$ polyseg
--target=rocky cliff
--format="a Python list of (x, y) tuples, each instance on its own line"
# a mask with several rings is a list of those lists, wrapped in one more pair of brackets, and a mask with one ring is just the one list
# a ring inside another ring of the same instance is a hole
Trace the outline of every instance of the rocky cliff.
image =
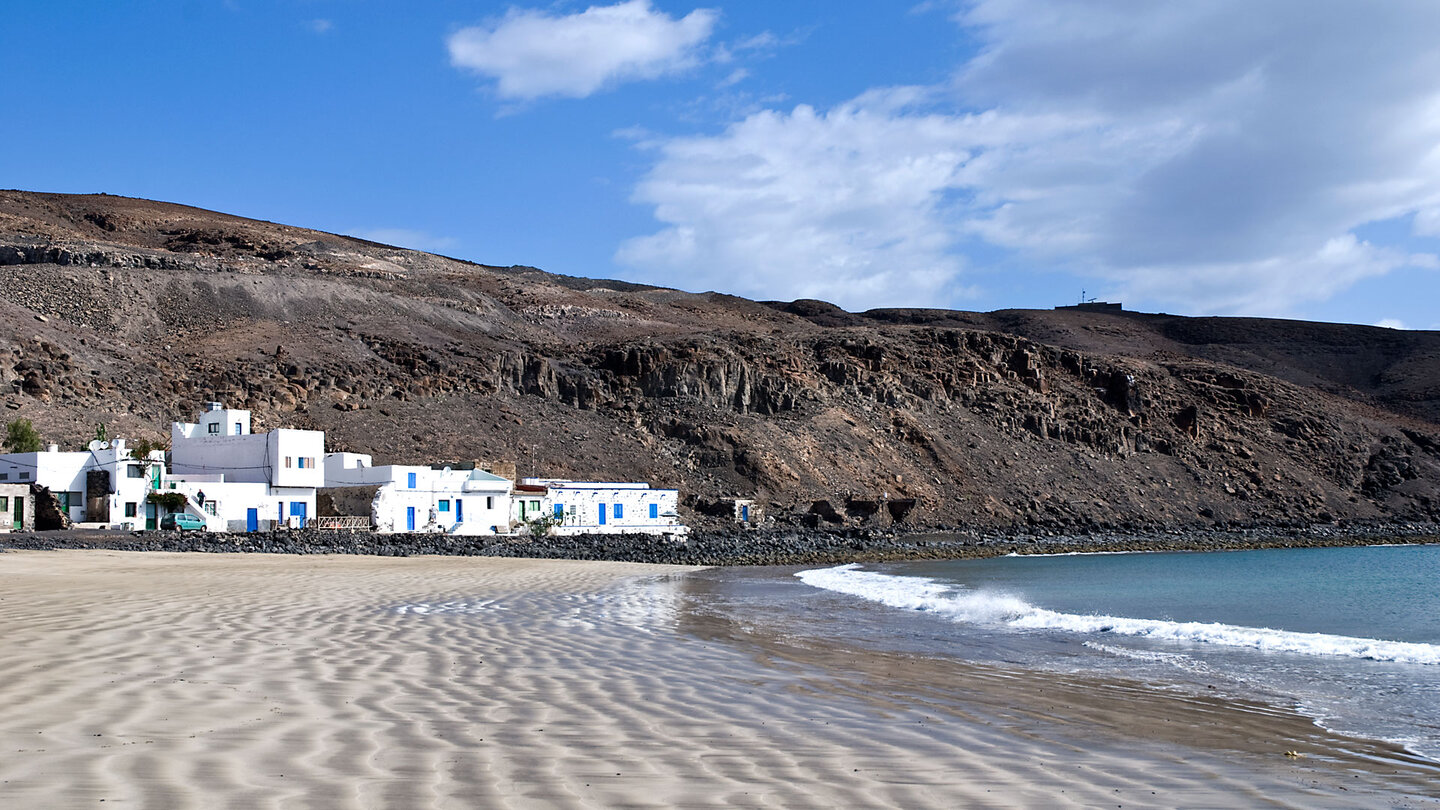
[(162, 203), (113, 197), (0, 192), (0, 381), (7, 417), (28, 416), (51, 441), (79, 446), (103, 423), (110, 435), (164, 438), (171, 420), (191, 419), (202, 401), (215, 399), (254, 411), (257, 429), (291, 426), (325, 429), (334, 448), (373, 453), (380, 462), (475, 461), (516, 464), (521, 475), (640, 479), (679, 488), (693, 520), (729, 515), (725, 498), (757, 498), (775, 520), (800, 524), (1078, 528), (1209, 524), (1240, 520), (1324, 522), (1340, 519), (1436, 519), (1440, 513), (1440, 333), (1280, 321), (1091, 312), (882, 310), (851, 314), (819, 301), (763, 302), (469, 263), (349, 238)]

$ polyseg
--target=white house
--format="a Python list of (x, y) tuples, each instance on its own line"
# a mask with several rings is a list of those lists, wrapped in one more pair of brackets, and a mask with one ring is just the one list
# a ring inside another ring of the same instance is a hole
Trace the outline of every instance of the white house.
[(249, 410), (227, 409), (220, 403), (211, 401), (196, 423), (173, 423), (171, 433), (170, 470), (161, 488), (185, 494), (187, 510), (204, 518), (212, 531), (254, 531), (275, 526), (302, 527), (315, 512), (315, 493), (324, 483), (323, 459), (325, 435), (323, 431), (280, 429), (253, 435)]
[(568, 480), (527, 478), (516, 488), (514, 518), (523, 523), (541, 519), (551, 524), (550, 532), (558, 534), (614, 533), (685, 535), (690, 530), (681, 523), (678, 512), (678, 491), (671, 489), (651, 489), (649, 484), (641, 482), (583, 482)]
[(372, 524), (377, 532), (437, 532), (461, 535), (501, 534), (510, 532), (510, 501), (512, 481), (483, 471), (414, 465), (391, 465), (373, 466), (371, 456), (351, 453), (332, 453), (324, 456), (324, 486), (328, 488), (373, 487), (375, 491), (370, 506)]
[(74, 523), (90, 523), (129, 529), (144, 528), (149, 504), (146, 496), (159, 480), (164, 461), (163, 451), (155, 451), (147, 458), (135, 459), (123, 438), (110, 441), (92, 441), (86, 451), (60, 451), (57, 445), (50, 445), (46, 451), (0, 455), (0, 484), (37, 484), (48, 488), (57, 498), (61, 508)]

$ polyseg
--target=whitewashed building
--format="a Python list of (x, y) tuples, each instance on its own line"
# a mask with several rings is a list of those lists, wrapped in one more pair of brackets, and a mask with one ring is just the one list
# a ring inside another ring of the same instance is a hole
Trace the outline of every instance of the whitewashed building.
[(526, 478), (516, 488), (513, 516), (520, 523), (548, 527), (553, 534), (625, 533), (640, 534), (686, 535), (689, 529), (681, 523), (678, 511), (678, 491), (673, 489), (653, 489), (644, 482), (583, 482), (570, 480)]
[(369, 505), (372, 525), (380, 533), (429, 532), (461, 535), (504, 534), (510, 532), (510, 500), (513, 481), (479, 470), (440, 468), (417, 465), (373, 465), (370, 455), (350, 453), (331, 453), (324, 457), (324, 485), (327, 489), (369, 487), (375, 489)]
[(135, 459), (124, 438), (111, 441), (92, 441), (86, 451), (60, 451), (57, 445), (51, 445), (44, 451), (0, 455), (0, 484), (37, 484), (48, 488), (56, 497), (62, 510), (75, 523), (129, 529), (145, 528), (149, 493), (158, 482), (164, 463), (163, 451), (155, 451), (147, 458)]
[(324, 485), (324, 431), (278, 429), (260, 434), (252, 434), (250, 411), (226, 408), (220, 403), (211, 401), (195, 423), (172, 423), (169, 471), (161, 490), (179, 492), (187, 496), (186, 510), (205, 519), (209, 531), (254, 531), (278, 527), (301, 528), (315, 513), (315, 491)]

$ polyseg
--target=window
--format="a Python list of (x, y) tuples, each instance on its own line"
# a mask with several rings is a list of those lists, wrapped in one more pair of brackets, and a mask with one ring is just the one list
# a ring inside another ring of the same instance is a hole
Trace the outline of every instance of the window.
[(0, 496), (0, 513), (8, 512), (9, 508), (9, 500), (8, 496)]
[(494, 508), (494, 496), (486, 496), (486, 509), (490, 510)]
[(210, 434), (214, 434), (218, 435), (220, 432), (220, 424), (217, 422), (213, 422), (207, 425), (209, 435)]
[(138, 502), (126, 502), (124, 506), (124, 517), (137, 517), (138, 513)]
[(615, 503), (613, 511), (613, 517), (618, 520), (623, 518), (623, 505), (619, 503)]
[(242, 435), (243, 430), (243, 426), (241, 422), (235, 422), (233, 428), (234, 426), (234, 435)]
[(143, 479), (145, 476), (145, 469), (140, 465), (128, 465), (126, 471), (127, 478), (134, 479)]
[(407, 474), (407, 478), (408, 488), (415, 489), (417, 485), (417, 474), (413, 472)]
[(535, 511), (540, 511), (540, 500), (531, 500), (530, 503), (530, 510)]
[(658, 519), (658, 504), (653, 503), (648, 506), (650, 519)]
[(297, 461), (298, 468), (303, 469), (314, 469), (314, 457), (299, 457)]
[(9, 479), (9, 474), (7, 473), (0, 473), (0, 481), (4, 481)]
[(450, 511), (450, 501), (447, 499), (442, 499), (438, 501), (438, 512), (442, 512), (442, 513)]
[(557, 503), (553, 505), (554, 516), (556, 520), (563, 519), (565, 510), (563, 504)]
[(205, 501), (202, 505), (202, 510), (207, 514), (213, 516), (217, 515), (217, 503), (212, 499)]
[(30, 472), (19, 472), (19, 480), (30, 480)]

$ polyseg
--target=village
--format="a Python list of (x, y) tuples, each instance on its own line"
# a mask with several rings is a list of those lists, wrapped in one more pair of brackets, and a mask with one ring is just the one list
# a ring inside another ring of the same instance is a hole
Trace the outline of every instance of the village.
[(149, 443), (97, 437), (82, 451), (63, 451), (53, 444), (41, 451), (0, 454), (0, 532), (74, 528), (146, 531), (177, 528), (226, 533), (305, 529), (373, 530), (378, 533), (436, 533), (453, 535), (646, 534), (683, 538), (688, 532), (678, 513), (678, 490), (653, 488), (644, 482), (591, 482), (536, 478), (515, 479), (513, 464), (488, 472), (472, 463), (423, 465), (374, 464), (371, 455), (326, 451), (324, 431), (278, 428), (262, 433), (252, 433), (251, 412), (209, 401), (194, 423), (172, 423), (168, 452)]

